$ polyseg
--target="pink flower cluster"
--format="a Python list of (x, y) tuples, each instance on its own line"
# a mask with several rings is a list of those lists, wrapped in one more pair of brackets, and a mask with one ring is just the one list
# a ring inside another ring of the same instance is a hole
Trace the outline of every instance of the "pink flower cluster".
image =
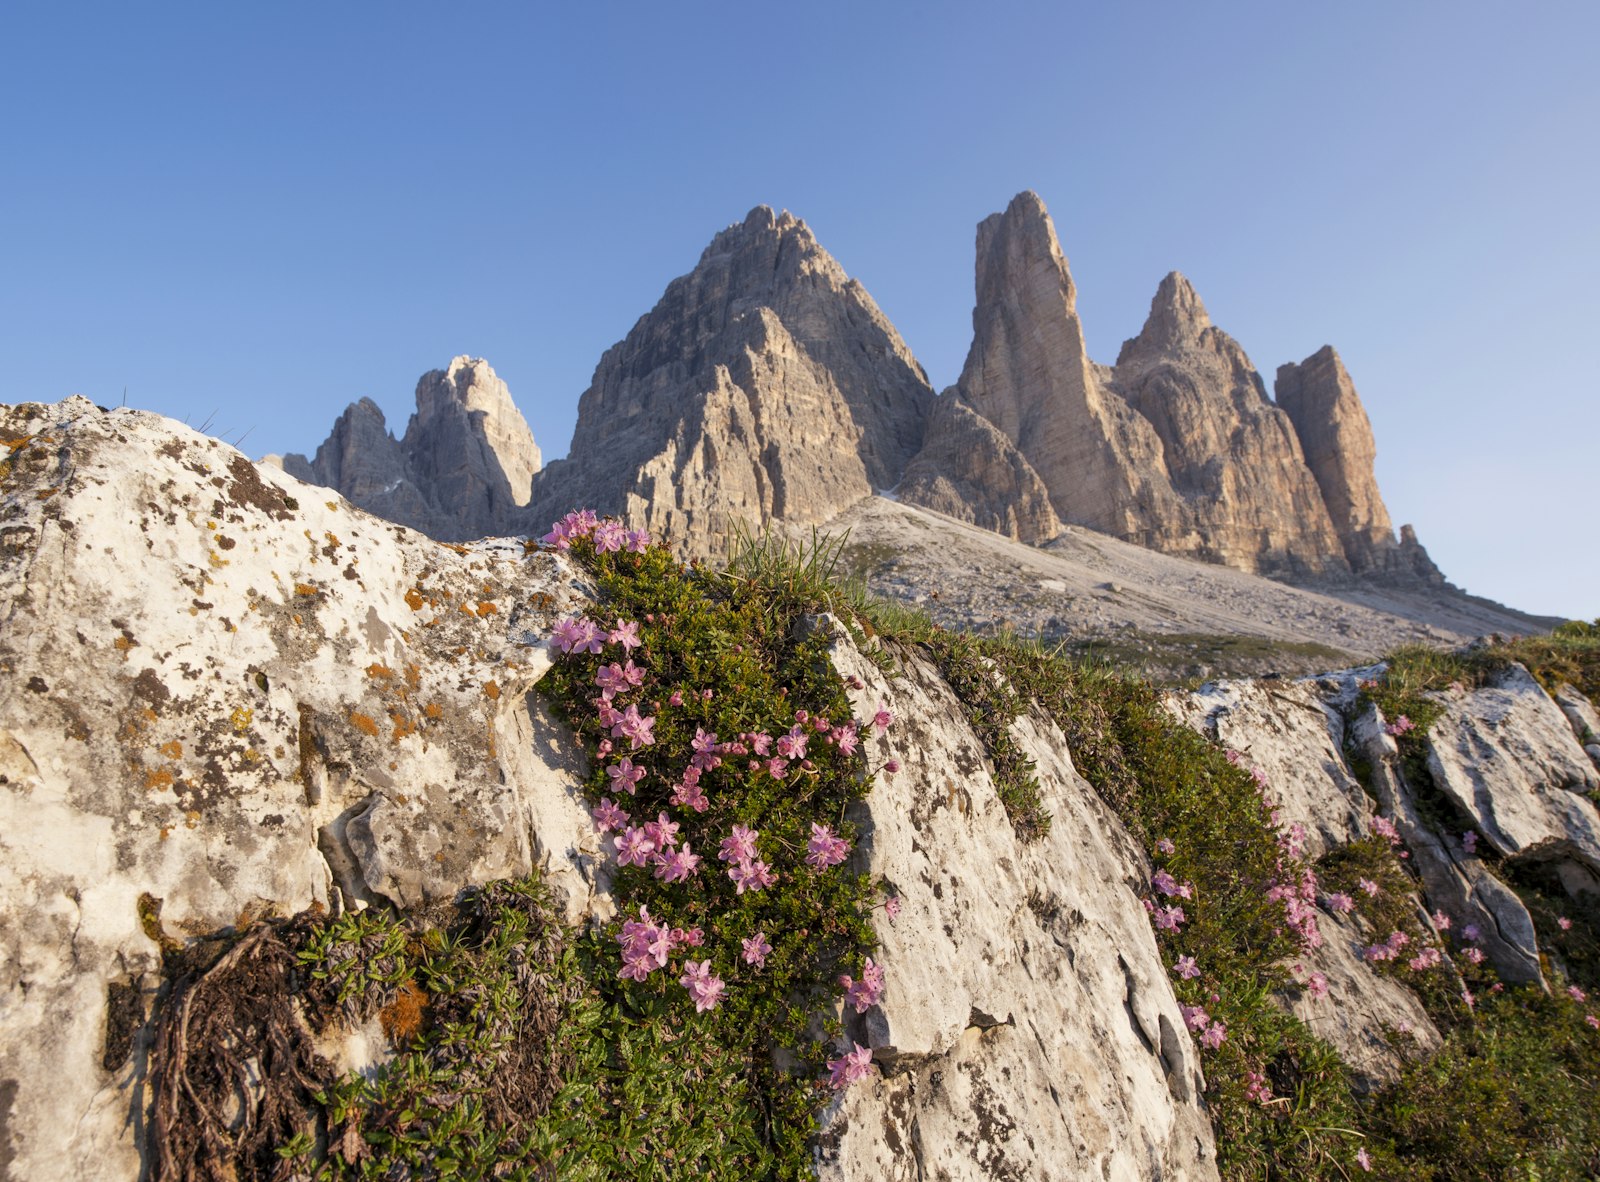
[(628, 531), (614, 518), (599, 519), (592, 510), (573, 511), (553, 524), (551, 530), (540, 541), (560, 551), (568, 550), (572, 541), (587, 537), (592, 539), (598, 552), (615, 552), (624, 549), (631, 552), (643, 552), (650, 545), (650, 536), (647, 531)]
[(654, 866), (654, 877), (667, 882), (682, 881), (692, 877), (698, 872), (701, 856), (694, 854), (687, 840), (679, 847), (677, 834), (681, 826), (663, 811), (658, 814), (658, 819), (641, 825), (624, 827), (616, 840), (618, 865)]
[(812, 823), (805, 861), (816, 870), (820, 871), (841, 863), (850, 855), (850, 844), (835, 834), (831, 826)]
[[(1318, 884), (1314, 872), (1308, 867), (1303, 867), (1295, 880), (1290, 882), (1277, 882), (1267, 892), (1267, 898), (1283, 903), (1286, 925), (1295, 935), (1302, 949), (1311, 950), (1322, 947), (1323, 939), (1317, 923), (1317, 909), (1316, 904)], [(1279, 873), (1285, 869), (1280, 862)]]
[[(646, 907), (640, 906), (638, 920), (625, 920), (618, 940), (622, 947), (623, 967), (619, 974), (622, 978), (642, 982), (655, 971), (666, 967), (670, 956), (680, 947), (701, 945), (704, 934), (697, 928), (685, 929), (671, 928), (653, 921)], [(724, 994), (724, 982), (710, 972), (709, 959), (698, 963), (686, 961), (684, 974), (680, 981), (689, 992), (699, 1012), (713, 1008)]]
[(1364, 958), (1370, 962), (1394, 960), (1411, 940), (1404, 931), (1394, 930), (1385, 942), (1371, 945), (1364, 952)]
[(865, 1078), (871, 1073), (871, 1048), (858, 1044), (852, 1043), (853, 1049), (838, 1059), (828, 1061), (831, 1086), (837, 1090), (843, 1090), (852, 1083)]
[(1396, 847), (1400, 845), (1402, 840), (1393, 822), (1380, 815), (1374, 815), (1371, 821), (1371, 828), (1373, 832), (1387, 840), (1391, 847)]
[(1201, 1044), (1210, 1049), (1217, 1049), (1226, 1038), (1226, 1027), (1222, 1022), (1213, 1020), (1203, 1006), (1180, 1004), (1180, 1012), (1185, 1023), (1191, 1032), (1199, 1033)]
[(1253, 1070), (1246, 1073), (1245, 1080), (1245, 1095), (1247, 1099), (1259, 1104), (1267, 1104), (1272, 1098), (1272, 1092), (1264, 1076), (1258, 1072)]
[(1415, 723), (1403, 714), (1398, 716), (1394, 722), (1386, 725), (1385, 730), (1389, 735), (1398, 737), (1406, 734), (1415, 729)]
[(743, 894), (747, 890), (759, 890), (773, 885), (778, 879), (766, 863), (759, 858), (756, 843), (760, 833), (752, 828), (735, 823), (731, 836), (722, 839), (718, 856), (718, 860), (731, 863), (728, 874), (735, 885), (737, 894)]
[(859, 1015), (881, 1000), (885, 986), (884, 969), (868, 956), (865, 960), (860, 980), (854, 980), (848, 974), (839, 977), (839, 984), (845, 991), (845, 1003), (852, 1006)]

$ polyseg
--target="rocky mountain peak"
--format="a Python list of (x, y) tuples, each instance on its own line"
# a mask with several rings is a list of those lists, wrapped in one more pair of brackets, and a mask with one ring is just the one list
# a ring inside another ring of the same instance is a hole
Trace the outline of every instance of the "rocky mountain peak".
[(1162, 354), (1193, 346), (1212, 324), (1203, 302), (1190, 281), (1178, 271), (1172, 271), (1163, 278), (1152, 300), (1149, 314), (1139, 335), (1125, 342), (1118, 358), (1119, 365), (1135, 354)]
[(668, 532), (691, 549), (714, 553), (725, 547), (734, 527), (780, 520), (802, 525), (821, 522), (875, 490), (894, 486), (921, 445), (933, 393), (918, 362), (867, 292), (820, 246), (804, 221), (760, 205), (712, 239), (693, 271), (670, 282), (657, 305), (603, 356), (581, 401), (568, 461), (555, 463), (535, 488), (532, 528), (579, 506), (620, 514), (634, 527)]

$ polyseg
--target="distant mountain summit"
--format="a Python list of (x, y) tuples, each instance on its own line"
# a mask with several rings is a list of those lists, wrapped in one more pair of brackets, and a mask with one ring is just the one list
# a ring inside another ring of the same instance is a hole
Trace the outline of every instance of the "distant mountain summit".
[(313, 460), (283, 458), (290, 473), (333, 487), (366, 509), (449, 541), (500, 533), (539, 533), (572, 508), (589, 507), (675, 540), (691, 553), (721, 554), (737, 526), (820, 526), (878, 491), (1037, 546), (1078, 525), (1156, 550), (1280, 577), (1445, 585), (1408, 526), (1397, 539), (1374, 476), (1372, 428), (1348, 374), (1331, 348), (1278, 370), (1275, 402), (1243, 348), (1213, 324), (1191, 283), (1175, 271), (1160, 281), (1146, 322), (1108, 368), (1089, 359), (1066, 258), (1043, 200), (1026, 191), (977, 226), (973, 342), (958, 383), (938, 397), (894, 326), (799, 219), (763, 206), (715, 236), (692, 271), (671, 282), (656, 305), (602, 357), (582, 398), (569, 456), (541, 471), (538, 449), (506, 389), (485, 362), (460, 358), (419, 382), (416, 414), (398, 442), (365, 398), (345, 411)]
[(458, 355), (445, 369), (426, 372), (416, 387), (416, 407), (401, 441), (389, 433), (382, 410), (366, 397), (347, 407), (311, 461), (297, 454), (268, 458), (299, 479), (333, 488), (365, 510), (446, 541), (462, 541), (519, 529), (534, 477), (541, 469), (541, 454), (506, 386), (486, 361)]

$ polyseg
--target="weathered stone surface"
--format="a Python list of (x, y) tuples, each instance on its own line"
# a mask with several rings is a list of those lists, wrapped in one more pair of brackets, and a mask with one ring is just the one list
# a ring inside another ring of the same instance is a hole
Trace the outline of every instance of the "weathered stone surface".
[[(1362, 956), (1362, 949), (1388, 934), (1365, 931), (1356, 920), (1324, 911), (1317, 918), (1323, 941), (1321, 947), (1301, 953), (1296, 962), (1304, 965), (1305, 974), (1321, 973), (1327, 982), (1327, 995), (1318, 998), (1308, 989), (1294, 990), (1283, 1000), (1287, 1008), (1320, 1037), (1330, 1042), (1369, 1085), (1396, 1079), (1407, 1055), (1436, 1049), (1443, 1040), (1415, 993), (1373, 969)], [(1409, 1032), (1412, 1041), (1403, 1053), (1396, 1050), (1385, 1036), (1386, 1028)]]
[(429, 371), (417, 382), (416, 409), (400, 442), (388, 432), (381, 410), (367, 398), (351, 405), (336, 422), (332, 433), (309, 462), (302, 456), (267, 457), (296, 478), (335, 489), (362, 509), (444, 540), (462, 541), (510, 531), (520, 522), (519, 510), (529, 502), (532, 478), (540, 469), (542, 455), (505, 385), (485, 360), (456, 356), (446, 369)]
[(1202, 1086), (1198, 1054), (1183, 1024), (1135, 885), (1148, 881), (1149, 868), (1135, 844), (1074, 769), (1055, 725), (1033, 717), (1020, 720), (1014, 734), (1033, 758), (1054, 824), (1046, 840), (1032, 845), (1019, 841), (996, 794), (981, 746), (947, 686), (914, 653), (899, 654), (906, 676), (891, 683), (842, 637), (835, 646), (835, 663), (866, 686), (854, 695), (857, 715), (870, 715), (884, 699), (898, 720), (871, 753), (874, 763), (896, 754), (905, 770), (879, 782), (860, 808), (862, 867), (887, 878), (903, 900), (898, 920), (879, 929), (889, 982), (883, 1002), (861, 1017), (847, 1014), (847, 1030), (872, 1048), (886, 1079), (849, 1092), (826, 1116), (819, 1176), (824, 1179), (927, 1178), (930, 1162), (948, 1179), (1215, 1177), (1211, 1132), (1197, 1100)]
[(1332, 346), (1326, 346), (1300, 363), (1279, 366), (1274, 385), (1275, 400), (1292, 421), (1307, 463), (1319, 487), (1350, 567), (1357, 573), (1414, 578), (1431, 585), (1443, 585), (1443, 577), (1410, 534), (1410, 547), (1404, 548), (1398, 543), (1375, 477), (1376, 446), (1369, 419), (1347, 371)]
[(1559, 685), (1552, 697), (1568, 721), (1577, 739), (1588, 748), (1600, 740), (1600, 714), (1587, 696), (1569, 684)]
[(1446, 712), (1429, 732), (1428, 767), (1436, 786), (1470, 817), (1487, 844), (1506, 857), (1558, 862), (1573, 861), (1593, 872), (1600, 871), (1600, 814), (1584, 794), (1600, 787), (1600, 776), (1573, 736), (1567, 718), (1522, 666), (1514, 665), (1483, 688), (1457, 695), (1440, 696)]
[[(4, 481), (0, 598), (0, 945), (0, 1055), (17, 1087), (8, 1100), (8, 1163), (12, 1178), (137, 1178), (142, 1054), (104, 1065), (108, 989), (114, 982), (152, 993), (162, 954), (141, 923), (140, 895), (162, 899), (161, 923), (174, 938), (217, 930), (267, 906), (284, 913), (385, 895), (404, 902), (437, 901), (484, 877), (526, 872), (537, 852), (572, 916), (590, 911), (598, 844), (570, 774), (551, 764), (536, 791), (528, 786), (535, 728), (526, 695), (548, 664), (541, 643), (551, 616), (583, 600), (570, 569), (549, 554), (525, 558), (520, 544), (481, 544), (461, 554), (369, 516), (173, 422), (137, 411), (101, 411), (77, 397), (56, 405), (0, 408), (5, 438), (24, 437)], [(364, 822), (373, 842), (353, 838)]]
[(658, 303), (600, 362), (582, 398), (568, 461), (554, 463), (537, 483), (530, 523), (541, 532), (558, 516), (579, 506), (617, 514), (631, 526), (667, 535), (690, 550), (711, 554), (724, 550), (733, 528), (781, 521), (797, 525), (820, 523), (875, 489), (893, 487), (920, 446), (933, 393), (919, 364), (870, 296), (819, 244), (804, 222), (762, 206), (714, 238), (691, 273), (672, 281)]
[(929, 420), (925, 446), (907, 468), (895, 494), (899, 498), (1034, 546), (1055, 538), (1063, 531), (1043, 481), (1014, 444), (996, 427), (948, 391), (940, 397)]
[(1217, 681), (1190, 693), (1171, 692), (1164, 698), (1168, 710), (1191, 727), (1241, 755), (1266, 775), (1267, 789), (1285, 825), (1299, 823), (1305, 830), (1305, 853), (1314, 858), (1366, 834), (1371, 810), (1363, 789), (1348, 771), (1334, 735), (1337, 718), (1308, 681)]
[(1347, 570), (1342, 547), (1288, 416), (1268, 401), (1261, 378), (1237, 342), (1212, 324), (1189, 280), (1174, 272), (1162, 279), (1141, 332), (1122, 346), (1114, 371), (1113, 386), (1131, 408), (1151, 424), (1160, 440), (1163, 468), (1185, 511), (1176, 519), (1160, 524), (1154, 546), (1170, 552), (1183, 552), (1251, 570), (1287, 574), (1336, 574)]
[(1398, 749), (1393, 737), (1386, 732), (1386, 720), (1376, 706), (1368, 706), (1348, 727), (1348, 740), (1370, 769), (1370, 781), (1383, 815), (1395, 825), (1411, 856), (1409, 862), (1421, 880), (1430, 907), (1447, 913), (1457, 928), (1475, 924), (1483, 934), (1480, 946), (1501, 977), (1513, 983), (1544, 983), (1535, 928), (1531, 918), (1516, 894), (1489, 871), (1480, 857), (1465, 850), (1459, 834), (1440, 834), (1426, 822), (1413, 792), (1400, 770)]

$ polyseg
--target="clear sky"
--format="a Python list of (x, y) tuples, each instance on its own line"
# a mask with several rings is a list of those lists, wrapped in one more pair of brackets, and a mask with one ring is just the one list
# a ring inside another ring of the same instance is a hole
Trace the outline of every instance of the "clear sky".
[(1181, 269), (1265, 376), (1331, 342), (1343, 355), (1375, 424), (1380, 482), (1396, 521), (1410, 521), (1452, 581), (1530, 611), (1600, 616), (1596, 359), (1600, 322), (1600, 3), (1577, 3), (961, 3), (721, 4), (17, 3), (0, 9), (0, 403), (77, 394), (156, 410), (243, 442), (246, 452), (312, 451), (348, 401), (371, 396), (403, 433), (417, 377), (459, 353), (487, 357), (511, 388), (548, 460), (566, 453), (580, 395), (598, 359), (696, 258), (713, 233), (760, 203), (792, 209), (876, 299), (941, 388), (956, 379), (971, 336), (973, 227), (1026, 187), (1046, 199), (1072, 266), (1092, 356), (1106, 363), (1140, 326), (1161, 275)]

